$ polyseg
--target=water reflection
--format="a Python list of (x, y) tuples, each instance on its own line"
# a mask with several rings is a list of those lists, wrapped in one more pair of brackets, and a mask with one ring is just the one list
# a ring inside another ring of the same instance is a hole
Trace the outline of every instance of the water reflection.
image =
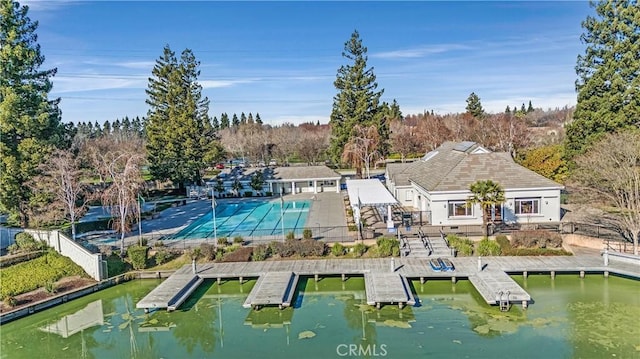
[(64, 338), (67, 338), (86, 329), (96, 326), (102, 326), (104, 323), (104, 317), (102, 304), (102, 300), (99, 299), (88, 304), (82, 309), (72, 314), (66, 315), (59, 320), (39, 328), (42, 331), (57, 334)]

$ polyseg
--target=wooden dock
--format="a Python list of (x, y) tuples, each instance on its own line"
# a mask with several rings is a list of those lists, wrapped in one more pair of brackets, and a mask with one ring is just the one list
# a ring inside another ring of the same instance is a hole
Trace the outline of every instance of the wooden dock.
[(299, 276), (291, 271), (287, 272), (268, 272), (260, 276), (252, 290), (245, 301), (242, 307), (258, 309), (264, 306), (277, 306), (280, 308), (290, 307)]
[(531, 296), (503, 271), (495, 269), (491, 270), (485, 269), (467, 277), (488, 304), (493, 305), (499, 304), (502, 309), (507, 309), (514, 302), (521, 303), (525, 309), (531, 300)]
[(177, 309), (191, 294), (202, 283), (203, 279), (196, 274), (191, 273), (190, 266), (186, 266), (175, 273), (168, 278), (136, 304), (137, 308), (147, 311), (150, 309), (166, 309), (170, 311)]
[[(415, 304), (407, 279), (418, 279), (422, 282), (433, 279), (450, 279), (453, 283), (462, 278), (468, 278), (488, 304), (531, 303), (531, 298), (508, 274), (547, 273), (553, 278), (557, 273), (579, 273), (581, 278), (587, 273), (615, 274), (640, 279), (640, 265), (635, 262), (627, 263), (614, 260), (605, 265), (602, 256), (593, 255), (551, 257), (482, 257), (483, 271), (478, 271), (479, 257), (462, 257), (450, 258), (457, 270), (450, 272), (433, 272), (427, 260), (406, 258), (334, 259), (266, 261), (259, 262), (209, 263), (199, 265), (197, 275), (192, 274), (191, 265), (186, 265), (162, 283), (137, 304), (137, 308), (159, 308), (176, 309), (197, 287), (201, 279), (217, 279), (219, 285), (222, 278), (259, 278), (244, 305), (276, 305), (284, 307), (291, 304), (299, 276), (307, 276), (319, 281), (319, 277), (341, 275), (344, 281), (350, 276), (365, 276), (366, 297), (367, 303), (400, 303)], [(390, 272), (390, 266), (396, 269)]]
[(401, 308), (405, 305), (415, 305), (415, 298), (405, 277), (397, 273), (372, 272), (370, 273), (364, 273), (366, 300), (368, 305), (374, 305), (379, 309), (382, 305), (387, 303), (392, 304), (397, 304)]

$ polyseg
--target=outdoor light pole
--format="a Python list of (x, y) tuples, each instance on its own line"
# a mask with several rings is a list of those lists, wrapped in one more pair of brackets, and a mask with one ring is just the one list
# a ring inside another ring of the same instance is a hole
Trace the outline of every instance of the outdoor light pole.
[(214, 236), (214, 240), (216, 244), (217, 242), (217, 234), (216, 207), (216, 203), (213, 188), (211, 192), (212, 198), (212, 203), (211, 201), (212, 211), (213, 224)]
[(283, 196), (284, 188), (282, 188), (281, 191), (280, 199), (281, 201), (281, 210), (280, 208), (281, 214), (281, 219), (282, 235), (282, 239), (284, 243), (285, 239), (285, 235), (284, 218), (284, 201)]

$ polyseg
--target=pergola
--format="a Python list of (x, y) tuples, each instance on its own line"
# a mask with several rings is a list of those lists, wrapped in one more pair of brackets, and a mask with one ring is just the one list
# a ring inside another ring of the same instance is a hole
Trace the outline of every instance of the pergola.
[(346, 182), (349, 199), (354, 212), (354, 218), (358, 224), (360, 221), (360, 210), (363, 206), (386, 207), (387, 219), (387, 228), (394, 228), (394, 223), (391, 215), (392, 213), (391, 206), (398, 203), (398, 202), (382, 183), (377, 179), (350, 179)]

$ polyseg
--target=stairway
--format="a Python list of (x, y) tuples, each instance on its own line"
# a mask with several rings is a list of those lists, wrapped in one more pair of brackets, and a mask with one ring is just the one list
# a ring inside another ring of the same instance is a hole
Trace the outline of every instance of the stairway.
[(439, 236), (428, 236), (429, 243), (431, 244), (432, 249), (431, 257), (451, 257), (452, 253), (445, 240), (444, 240)]
[(429, 250), (424, 246), (422, 241), (418, 238), (409, 238), (411, 239), (407, 239), (407, 240), (410, 250), (409, 254), (406, 256), (409, 258), (428, 258), (429, 256)]

